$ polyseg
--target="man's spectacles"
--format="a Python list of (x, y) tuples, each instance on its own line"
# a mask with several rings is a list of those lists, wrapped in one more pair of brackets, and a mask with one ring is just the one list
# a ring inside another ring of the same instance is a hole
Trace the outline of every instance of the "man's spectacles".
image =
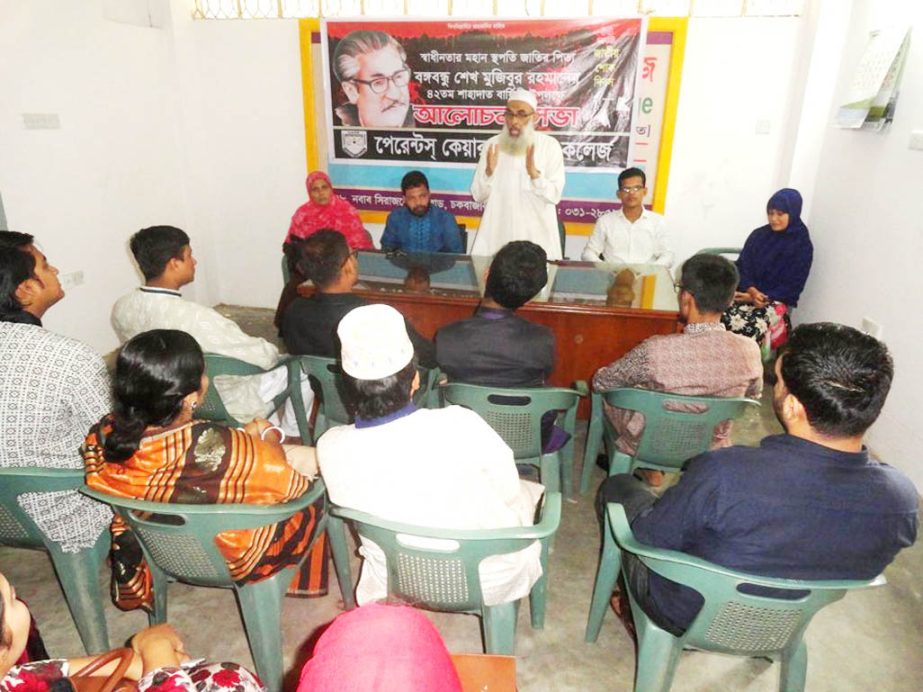
[(358, 250), (352, 249), (349, 254), (343, 261), (341, 265), (341, 268), (346, 265), (346, 264), (351, 258), (358, 260)]
[(363, 80), (356, 78), (351, 79), (347, 81), (367, 85), (371, 91), (376, 94), (381, 94), (388, 90), (389, 83), (393, 83), (395, 87), (402, 88), (408, 85), (411, 77), (411, 70), (406, 67), (395, 72), (390, 76), (385, 76), (377, 77), (371, 80)]
[(535, 111), (528, 112), (524, 111), (512, 111), (507, 108), (504, 112), (504, 118), (507, 120), (526, 120), (534, 115)]
[(636, 185), (634, 186), (619, 187), (619, 191), (625, 194), (639, 192), (646, 188), (642, 185)]
[(677, 294), (681, 293), (682, 291), (686, 291), (690, 293), (692, 292), (680, 283), (673, 281), (674, 288)]

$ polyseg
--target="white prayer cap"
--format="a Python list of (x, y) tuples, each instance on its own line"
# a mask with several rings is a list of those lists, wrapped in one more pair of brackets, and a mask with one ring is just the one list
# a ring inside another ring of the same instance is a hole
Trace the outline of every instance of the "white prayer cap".
[(342, 318), (337, 329), (341, 345), (342, 370), (356, 379), (367, 380), (383, 379), (400, 371), (412, 360), (414, 353), (413, 346), (408, 336), (403, 316), (393, 307), (381, 303), (355, 308)]
[(514, 101), (520, 101), (529, 104), (533, 109), (537, 109), (537, 99), (534, 93), (528, 90), (519, 88), (521, 89), (516, 89), (511, 92), (507, 102)]

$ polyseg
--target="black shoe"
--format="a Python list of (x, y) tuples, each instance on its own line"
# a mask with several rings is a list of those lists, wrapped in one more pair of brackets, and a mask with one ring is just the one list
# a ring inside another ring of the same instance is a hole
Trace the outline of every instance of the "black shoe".
[(608, 473), (609, 469), (609, 460), (607, 455), (603, 453), (597, 455), (595, 462), (596, 466)]

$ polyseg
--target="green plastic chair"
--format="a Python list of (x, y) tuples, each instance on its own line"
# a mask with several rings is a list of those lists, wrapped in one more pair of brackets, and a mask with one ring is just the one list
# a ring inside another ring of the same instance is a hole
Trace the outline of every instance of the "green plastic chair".
[[(490, 556), (518, 552), (537, 540), (541, 542), (542, 577), (532, 586), (529, 598), (532, 628), (541, 630), (544, 625), (547, 583), (549, 542), (559, 526), (561, 511), (561, 493), (548, 493), (545, 498), (540, 522), (534, 526), (483, 530), (435, 529), (386, 521), (369, 514), (331, 505), (328, 532), (335, 566), (340, 584), (351, 584), (349, 569), (349, 553), (344, 522), (353, 526), (360, 537), (379, 546), (385, 554), (388, 574), (388, 595), (418, 607), (445, 612), (480, 614), (485, 653), (513, 655), (514, 651), (518, 601), (492, 606), (484, 606), (478, 571), (479, 562)], [(414, 547), (401, 540), (402, 536), (433, 538), (456, 542), (445, 547)], [(344, 602), (349, 610), (356, 606), (352, 590), (343, 590)]]
[[(572, 495), (576, 414), (581, 392), (574, 389), (550, 387), (524, 388), (505, 388), (480, 386), (451, 382), (440, 386), (444, 403), (462, 405), (478, 413), (509, 445), (517, 462), (530, 464), (539, 468), (541, 481), (548, 492), (560, 492), (563, 484), (564, 496)], [(565, 411), (563, 429), (571, 435), (569, 441), (559, 450), (550, 454), (542, 454), (541, 419), (545, 412), (552, 410)]]
[(0, 545), (22, 548), (45, 550), (49, 555), (86, 653), (95, 654), (109, 650), (109, 640), (103, 606), (104, 601), (99, 588), (99, 571), (108, 553), (110, 542), (109, 530), (104, 530), (93, 547), (75, 552), (64, 552), (58, 543), (48, 539), (31, 518), (20, 506), (17, 499), (22, 494), (34, 492), (50, 492), (80, 489), (84, 482), (84, 470), (10, 467), (0, 469)]
[[(621, 565), (620, 550), (635, 555), (652, 571), (670, 580), (692, 588), (703, 596), (705, 604), (683, 636), (676, 637), (654, 624), (629, 593), (638, 639), (638, 656), (635, 691), (670, 690), (680, 653), (685, 648), (781, 660), (780, 691), (804, 690), (807, 666), (807, 649), (803, 636), (813, 616), (823, 607), (844, 597), (847, 591), (883, 585), (886, 581), (883, 575), (869, 580), (837, 580), (815, 581), (770, 578), (741, 573), (680, 552), (655, 548), (639, 543), (632, 534), (623, 506), (612, 502), (608, 507), (608, 523), (613, 529), (607, 533), (585, 640), (595, 642)], [(786, 591), (794, 598), (759, 596), (738, 591), (742, 583)]]
[[(716, 426), (742, 414), (748, 406), (760, 406), (759, 401), (747, 398), (728, 398), (680, 395), (633, 388), (618, 388), (601, 393), (593, 392), (591, 399), (591, 412), (584, 455), (580, 491), (584, 494), (588, 489), (591, 475), (601, 440), (605, 441), (609, 457), (609, 475), (628, 473), (639, 467), (671, 472), (679, 472), (689, 459), (710, 449)], [(640, 412), (644, 415), (645, 422), (642, 438), (633, 458), (619, 451), (615, 444), (618, 435), (604, 412), (603, 401), (615, 407)], [(667, 409), (676, 405), (695, 406), (701, 412), (679, 411)]]
[[(339, 362), (333, 358), (309, 355), (292, 356), (300, 375), (301, 370), (308, 374), (315, 386), (315, 392), (319, 394), (316, 414), (311, 437), (303, 437), (303, 440), (310, 440), (316, 444), (317, 439), (331, 427), (351, 424), (354, 419), (344, 404), (342, 372)], [(430, 369), (419, 367), (421, 385), (414, 397), (414, 401), (419, 407), (435, 408), (438, 401), (438, 392), (435, 388), (441, 376), (441, 371), (437, 368)], [(293, 404), (296, 411), (305, 409), (299, 388), (291, 387)]]
[(326, 529), (326, 487), (318, 478), (303, 496), (290, 502), (274, 505), (230, 504), (180, 504), (151, 502), (118, 497), (83, 487), (81, 492), (112, 507), (129, 525), (137, 537), (153, 576), (154, 606), (151, 625), (167, 621), (167, 579), (198, 586), (232, 588), (237, 598), (256, 671), (271, 692), (282, 690), (283, 672), (281, 616), (282, 599), (299, 566), (289, 567), (264, 580), (243, 584), (233, 582), (224, 558), (215, 543), (216, 534), (231, 530), (257, 528), (283, 521), (321, 499), (318, 516), (311, 543)]
[(439, 367), (430, 368), (418, 367), (418, 371), (420, 375), (420, 386), (413, 397), (415, 404), (420, 407), (432, 409), (441, 407), (439, 385), (443, 375)]
[(283, 279), (283, 286), (287, 286), (291, 279), (291, 269), (289, 265), (289, 260), (287, 255), (283, 253), (281, 263), (281, 267)]
[[(224, 404), (214, 384), (215, 376), (257, 376), (270, 372), (260, 367), (232, 357), (214, 353), (205, 353), (206, 371), (210, 381), (209, 387), (203, 400), (196, 411), (196, 417), (220, 422), (232, 427), (241, 427), (244, 423), (231, 416)], [(272, 399), (272, 411), (278, 410), (292, 394), (297, 389), (300, 396), (292, 398), (299, 432), (303, 440), (310, 440), (310, 431), (300, 392), (300, 380), (294, 379), (296, 375), (300, 375), (297, 364), (293, 365), (291, 358), (284, 358), (279, 361), (275, 367), (288, 367), (288, 385)], [(298, 386), (293, 387), (293, 382), (299, 382)]]
[[(320, 356), (308, 355), (292, 356), (298, 363), (301, 370), (309, 375), (314, 388), (317, 408), (313, 424), (312, 444), (316, 444), (318, 438), (331, 427), (352, 424), (353, 417), (344, 405), (342, 372), (337, 359)], [(292, 398), (296, 408), (303, 407), (301, 392), (293, 390)]]
[(742, 249), (739, 247), (709, 247), (698, 250), (695, 254), (727, 255), (739, 255)]

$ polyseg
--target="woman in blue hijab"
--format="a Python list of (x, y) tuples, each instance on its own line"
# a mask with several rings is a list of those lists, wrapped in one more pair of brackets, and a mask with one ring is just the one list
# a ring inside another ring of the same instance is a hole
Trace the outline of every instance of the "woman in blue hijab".
[(771, 344), (774, 349), (785, 342), (790, 325), (789, 309), (796, 306), (809, 274), (813, 257), (813, 249), (808, 230), (800, 216), (803, 203), (800, 193), (792, 188), (784, 188), (772, 195), (767, 204), (768, 224), (755, 229), (748, 238), (736, 262), (740, 277), (740, 281), (734, 304), (725, 312), (722, 321), (730, 331), (748, 336), (762, 343), (768, 330), (771, 335)]

